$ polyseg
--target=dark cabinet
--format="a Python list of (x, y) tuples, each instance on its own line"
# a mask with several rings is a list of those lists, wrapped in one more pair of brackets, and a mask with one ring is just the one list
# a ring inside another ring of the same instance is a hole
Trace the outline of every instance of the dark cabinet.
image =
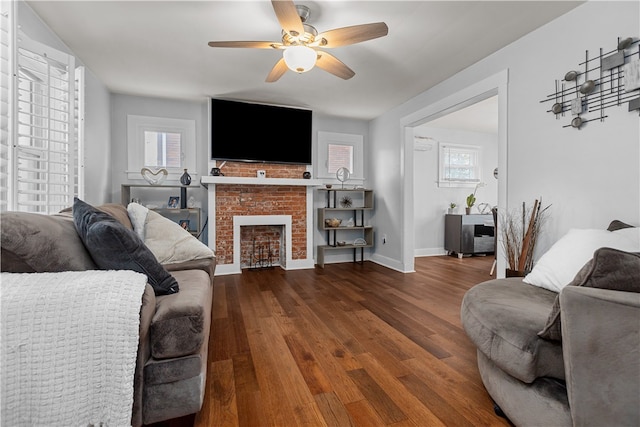
[(465, 254), (480, 254), (493, 253), (495, 250), (495, 229), (492, 215), (478, 214), (463, 215), (459, 214), (447, 214), (445, 217), (445, 250), (451, 253), (456, 253), (460, 259)]

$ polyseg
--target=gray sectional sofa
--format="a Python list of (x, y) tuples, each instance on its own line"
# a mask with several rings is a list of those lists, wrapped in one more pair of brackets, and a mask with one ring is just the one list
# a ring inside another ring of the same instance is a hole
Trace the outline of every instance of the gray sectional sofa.
[(524, 282), (522, 277), (492, 280), (476, 285), (465, 294), (461, 309), (461, 318), (465, 331), (477, 348), (478, 367), (483, 383), (497, 406), (496, 411), (518, 426), (640, 426), (640, 292), (640, 254), (602, 247), (596, 251), (593, 258), (559, 294)]
[[(159, 294), (147, 283), (140, 312), (139, 342), (134, 381), (134, 396), (131, 423), (135, 426), (166, 420), (198, 412), (202, 405), (205, 388), (215, 261), (213, 256), (207, 259), (200, 259), (163, 266), (179, 284), (179, 293)], [(89, 270), (99, 269), (77, 232), (71, 212), (52, 215), (12, 212), (4, 212), (0, 216), (1, 238), (1, 272), (29, 273)], [(127, 229), (132, 230), (126, 207), (114, 203), (97, 207), (100, 211), (108, 213)]]

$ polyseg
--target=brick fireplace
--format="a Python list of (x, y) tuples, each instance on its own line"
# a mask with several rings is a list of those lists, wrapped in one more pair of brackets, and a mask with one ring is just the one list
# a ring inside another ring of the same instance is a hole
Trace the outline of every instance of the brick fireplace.
[[(284, 269), (313, 268), (314, 264), (312, 247), (313, 233), (313, 187), (321, 184), (316, 180), (302, 179), (302, 175), (306, 170), (306, 166), (227, 162), (222, 170), (225, 175), (220, 177), (206, 176), (201, 179), (202, 184), (208, 187), (209, 237), (209, 245), (216, 253), (217, 261), (216, 274), (232, 274), (241, 272), (241, 226), (235, 226), (233, 222), (249, 226), (283, 225), (284, 247), (286, 254)], [(273, 233), (267, 227), (257, 227), (250, 235)], [(269, 218), (289, 218), (287, 223), (263, 221), (260, 217)], [(257, 178), (257, 170), (264, 170), (267, 178)], [(245, 216), (254, 220), (244, 220)]]

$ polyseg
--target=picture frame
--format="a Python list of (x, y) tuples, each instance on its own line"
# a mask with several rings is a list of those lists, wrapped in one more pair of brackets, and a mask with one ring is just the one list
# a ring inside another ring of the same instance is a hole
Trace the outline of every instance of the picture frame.
[(177, 208), (179, 207), (179, 203), (180, 197), (178, 196), (170, 196), (169, 199), (167, 206), (169, 208)]
[(186, 219), (182, 219), (184, 220), (179, 220), (179, 225), (184, 229), (188, 231), (189, 231), (190, 224), (190, 220)]

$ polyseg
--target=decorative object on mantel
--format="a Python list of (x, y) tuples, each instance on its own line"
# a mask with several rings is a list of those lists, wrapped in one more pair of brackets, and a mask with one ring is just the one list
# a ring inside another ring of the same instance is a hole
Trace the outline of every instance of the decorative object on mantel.
[(188, 173), (187, 169), (185, 167), (183, 175), (180, 178), (180, 182), (182, 185), (189, 186), (191, 183), (191, 177)]
[(527, 208), (524, 201), (520, 211), (513, 211), (503, 214), (498, 222), (501, 224), (500, 229), (502, 236), (501, 242), (507, 259), (507, 268), (506, 273), (507, 277), (522, 277), (532, 270), (533, 266), (533, 261), (535, 247), (547, 217), (547, 211), (551, 205), (542, 208), (542, 202), (536, 199), (532, 208)]
[(210, 175), (215, 176), (224, 176), (224, 175), (221, 171), (222, 167), (228, 162), (224, 161), (219, 167), (212, 167), (211, 172), (210, 170)]
[(304, 173), (303, 171), (303, 179), (311, 179), (311, 173), (309, 171), (305, 171)]
[(344, 182), (345, 182), (350, 178), (350, 174), (351, 174), (349, 169), (345, 167), (340, 167), (336, 172), (336, 176), (337, 180), (341, 182), (342, 186), (343, 190), (344, 188)]
[(352, 201), (351, 197), (347, 196), (343, 196), (340, 201), (340, 205), (344, 208), (350, 208), (352, 205)]
[[(580, 129), (585, 123), (596, 120), (602, 121), (606, 118), (605, 109), (621, 105), (628, 101), (628, 111), (640, 110), (640, 41), (630, 37), (623, 39), (618, 38), (617, 49), (604, 53), (602, 47), (598, 56), (594, 58), (589, 58), (589, 51), (585, 51), (585, 61), (578, 65), (585, 67), (583, 72), (572, 70), (566, 72), (563, 80), (555, 80), (555, 92), (539, 102), (553, 102), (548, 112), (553, 113), (556, 118), (563, 117), (569, 112), (574, 116), (564, 128), (570, 127)], [(588, 119), (583, 117), (594, 112), (599, 113), (597, 117)], [(634, 50), (627, 52), (633, 45), (637, 46)]]
[(159, 185), (163, 183), (167, 177), (168, 173), (167, 169), (163, 168), (157, 169), (159, 170), (154, 171), (146, 167), (141, 169), (141, 174), (144, 179), (151, 185)]

